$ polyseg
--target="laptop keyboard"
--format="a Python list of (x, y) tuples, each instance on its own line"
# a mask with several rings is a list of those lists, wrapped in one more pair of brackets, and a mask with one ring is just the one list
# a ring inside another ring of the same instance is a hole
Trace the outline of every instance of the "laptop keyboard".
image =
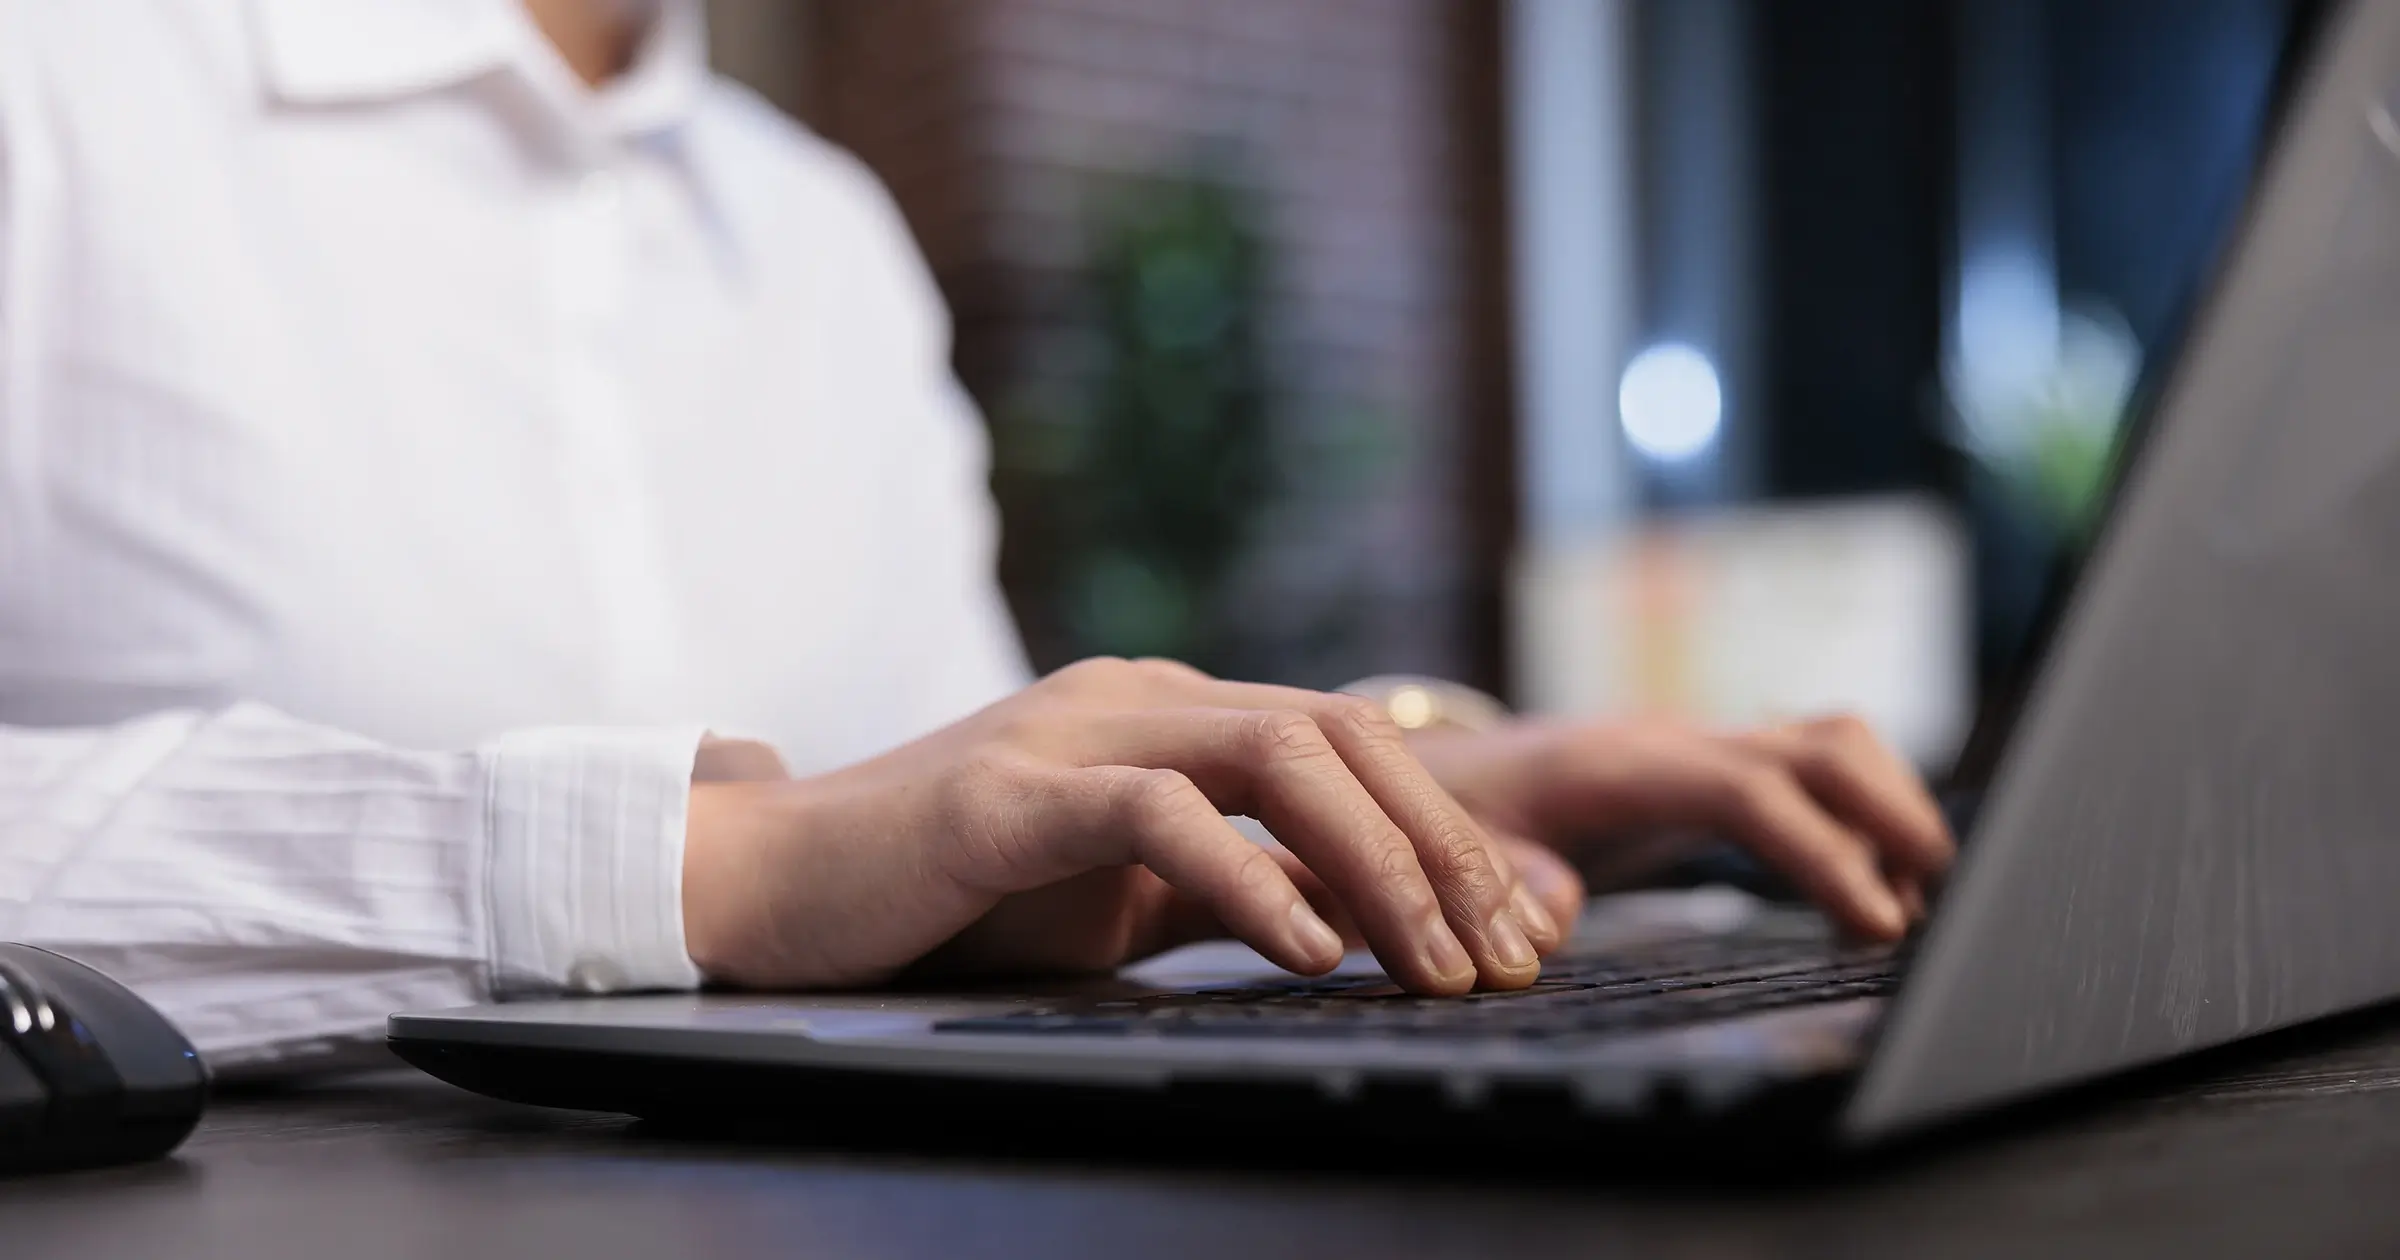
[(935, 1031), (987, 1034), (1213, 1037), (1401, 1038), (1558, 1040), (1662, 1029), (1771, 1010), (1885, 994), (1893, 988), (1901, 958), (1892, 946), (1843, 948), (1822, 940), (1719, 938), (1694, 939), (1547, 961), (1541, 980), (1528, 989), (1439, 998), (1410, 995), (1379, 976), (1298, 979), (1245, 986), (1072, 1003), (940, 1022)]

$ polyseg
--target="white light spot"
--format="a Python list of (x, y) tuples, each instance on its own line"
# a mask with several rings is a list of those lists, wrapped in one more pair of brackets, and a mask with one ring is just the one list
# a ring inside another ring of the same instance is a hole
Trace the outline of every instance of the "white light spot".
[(1997, 245), (1973, 253), (1961, 267), (1955, 350), (1964, 385), (1979, 397), (1990, 392), (2016, 392), (2047, 376), (2055, 368), (2062, 318), (2054, 271), (2042, 255), (2029, 247)]
[(1405, 730), (1417, 730), (1429, 726), (1435, 718), (1437, 706), (1431, 694), (1424, 687), (1408, 686), (1395, 691), (1388, 700), (1387, 708), (1394, 722)]
[(1657, 462), (1681, 462), (1699, 455), (1715, 441), (1722, 420), (1723, 397), (1717, 370), (1705, 355), (1691, 346), (1671, 343), (1652, 346), (1640, 352), (1625, 366), (1619, 389), (1620, 420), (1628, 442), (1642, 455)]

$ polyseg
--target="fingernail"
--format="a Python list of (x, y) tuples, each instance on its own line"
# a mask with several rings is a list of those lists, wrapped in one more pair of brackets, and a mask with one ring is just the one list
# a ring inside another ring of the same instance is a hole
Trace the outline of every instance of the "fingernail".
[(1338, 934), (1304, 901), (1294, 901), (1291, 910), (1292, 926), (1304, 956), (1313, 961), (1330, 966), (1339, 961), (1344, 951)]
[(1455, 936), (1445, 925), (1435, 925), (1431, 939), (1424, 949), (1423, 964), (1432, 975), (1444, 982), (1472, 981), (1476, 974), (1475, 965)]
[(1514, 915), (1508, 912), (1503, 912), (1491, 918), (1487, 930), (1487, 938), (1497, 961), (1508, 970), (1519, 970), (1539, 964), (1539, 957)]
[(1555, 919), (1525, 885), (1520, 884), (1513, 893), (1510, 909), (1529, 935), (1554, 947), (1562, 941), (1562, 933)]

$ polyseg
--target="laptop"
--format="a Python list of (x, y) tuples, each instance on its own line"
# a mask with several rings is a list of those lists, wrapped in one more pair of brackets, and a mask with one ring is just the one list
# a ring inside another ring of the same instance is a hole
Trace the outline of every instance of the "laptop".
[(1718, 889), (1604, 901), (1532, 990), (1435, 1000), (1400, 994), (1363, 963), (1318, 980), (1289, 977), (1234, 946), (1187, 950), (1116, 977), (1032, 989), (806, 995), (681, 994), (528, 1002), (393, 1015), (388, 1044), (406, 1060), (464, 1087), (520, 1101), (648, 1115), (812, 1109), (1017, 1098), (1098, 1100), (1104, 1108), (1186, 1101), (1185, 1116), (1246, 1109), (1392, 1118), (1404, 1132), (1442, 1120), (1733, 1133), (1759, 1125), (1861, 1148), (2074, 1085), (2400, 996), (2400, 508), (2400, 4), (2368, 1), (2335, 10), (2289, 95), (2244, 216), (2176, 355), (2125, 438), (2107, 515), (2055, 616), (2023, 694), (1985, 722), (1987, 757), (1961, 859), (1922, 932), (1897, 949), (1846, 948), (1810, 916)]

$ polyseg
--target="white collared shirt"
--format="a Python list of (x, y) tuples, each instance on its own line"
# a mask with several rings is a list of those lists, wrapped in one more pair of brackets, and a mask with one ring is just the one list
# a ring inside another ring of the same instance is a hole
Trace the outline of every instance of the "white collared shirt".
[(861, 167), (704, 70), (696, 3), (669, 3), (629, 74), (595, 94), (575, 79), (511, 0), (0, 0), (0, 937), (56, 948), (107, 969), (159, 1005), (220, 1066), (275, 1060), (379, 1029), (392, 1009), (460, 1004), (494, 992), (690, 986), (679, 899), (686, 782), (704, 727), (768, 739), (800, 773), (857, 760), (1019, 687), (1026, 672), (995, 587), (981, 429), (950, 373), (941, 303), (893, 206)]

